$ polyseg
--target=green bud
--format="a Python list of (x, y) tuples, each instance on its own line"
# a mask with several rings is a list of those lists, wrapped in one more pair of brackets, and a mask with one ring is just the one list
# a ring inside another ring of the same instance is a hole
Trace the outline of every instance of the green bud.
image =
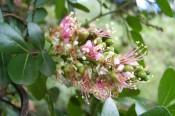
[(150, 71), (147, 70), (145, 71), (147, 75), (150, 75)]
[(97, 44), (101, 44), (102, 43), (102, 39), (99, 39), (97, 42)]
[(115, 52), (114, 51), (114, 47), (110, 46), (109, 48), (108, 46), (106, 51), (110, 52), (109, 51)]
[(134, 77), (129, 80), (134, 81), (139, 80), (135, 77)]
[(85, 68), (86, 67), (82, 66), (78, 68), (78, 71), (82, 74), (84, 72)]
[(88, 38), (89, 34), (88, 32), (79, 32), (78, 35), (78, 37), (80, 41), (85, 40)]
[(67, 67), (63, 67), (65, 68), (63, 69), (65, 77), (67, 78), (69, 74), (69, 71)]
[(139, 65), (137, 66), (136, 67), (137, 71), (142, 71), (143, 69), (144, 68), (140, 65)]
[(105, 41), (107, 45), (113, 45), (114, 41), (112, 39), (108, 39)]
[(113, 69), (110, 73), (110, 76), (113, 78), (117, 77), (115, 75), (115, 71)]
[(147, 78), (147, 73), (146, 75), (145, 71), (139, 71), (138, 73), (138, 77), (143, 78)]
[(141, 79), (144, 81), (148, 81), (149, 79), (147, 77), (145, 78)]
[(135, 69), (130, 65), (127, 65), (124, 67), (124, 71), (127, 72), (131, 72)]

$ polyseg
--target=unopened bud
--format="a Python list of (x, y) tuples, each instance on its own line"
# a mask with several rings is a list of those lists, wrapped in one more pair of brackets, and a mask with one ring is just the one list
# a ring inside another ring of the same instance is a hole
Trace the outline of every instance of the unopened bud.
[(110, 46), (109, 48), (108, 46), (106, 51), (110, 51), (114, 52), (114, 47)]
[(140, 65), (139, 65), (137, 66), (136, 67), (137, 71), (142, 71), (143, 69), (144, 68)]
[(79, 41), (82, 41), (87, 39), (89, 35), (88, 31), (84, 30), (78, 32), (78, 37)]
[(110, 73), (110, 76), (113, 78), (117, 77), (116, 76), (115, 71), (113, 69)]
[(143, 78), (147, 78), (147, 74), (143, 71), (139, 71), (138, 73), (138, 77)]
[(145, 71), (147, 75), (150, 75), (150, 71), (147, 70)]
[(124, 72), (131, 72), (135, 69), (130, 65), (126, 65), (124, 68)]
[(85, 68), (86, 67), (82, 66), (78, 68), (78, 71), (82, 74), (84, 72)]
[(107, 45), (113, 45), (114, 41), (112, 39), (108, 39), (105, 41)]

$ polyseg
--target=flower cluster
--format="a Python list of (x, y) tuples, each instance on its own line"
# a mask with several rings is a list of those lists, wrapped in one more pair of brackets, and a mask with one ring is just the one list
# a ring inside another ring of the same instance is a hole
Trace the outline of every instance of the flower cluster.
[(88, 98), (89, 94), (93, 94), (97, 98), (101, 100), (105, 100), (109, 96), (113, 97), (117, 96), (119, 92), (121, 92), (123, 88), (137, 89), (135, 83), (139, 81), (148, 81), (147, 75), (149, 75), (147, 68), (143, 68), (142, 66), (138, 64), (138, 61), (142, 59), (144, 55), (143, 51), (145, 51), (146, 46), (140, 45), (140, 42), (136, 43), (141, 47), (137, 47), (131, 51), (122, 55), (115, 53), (114, 46), (113, 48), (114, 41), (110, 38), (111, 32), (108, 25), (104, 26), (103, 28), (99, 29), (94, 25), (92, 25), (86, 29), (80, 26), (80, 23), (78, 23), (74, 14), (75, 13), (71, 13), (65, 17), (57, 28), (51, 30), (50, 33), (51, 43), (53, 44), (54, 52), (58, 57), (63, 59), (57, 66), (56, 76), (64, 83), (71, 83), (75, 87), (81, 90), (84, 97)]

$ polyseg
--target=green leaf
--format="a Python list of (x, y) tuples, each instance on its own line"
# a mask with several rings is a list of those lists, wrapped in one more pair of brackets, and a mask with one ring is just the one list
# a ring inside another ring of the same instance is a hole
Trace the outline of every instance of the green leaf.
[(9, 54), (1, 53), (0, 54), (0, 85), (3, 84), (10, 82), (10, 80), (7, 70), (7, 66), (10, 59), (10, 55)]
[(86, 12), (90, 12), (90, 10), (86, 7), (79, 3), (70, 3), (73, 7), (83, 11)]
[(68, 110), (67, 108), (69, 116), (82, 116), (82, 112), (81, 105), (79, 101), (76, 97), (73, 96), (73, 98), (72, 96), (68, 104)]
[(26, 22), (27, 21), (28, 22), (32, 22), (32, 17), (33, 19), (34, 17), (33, 22), (37, 22), (35, 23), (40, 22), (44, 20), (48, 13), (47, 12), (44, 8), (37, 8), (35, 11), (35, 13), (33, 17), (33, 12), (30, 12), (27, 16)]
[(132, 97), (136, 96), (140, 94), (140, 90), (138, 88), (137, 90), (133, 89), (124, 88), (121, 93), (119, 93), (118, 97)]
[[(93, 96), (92, 96), (90, 104), (90, 110), (95, 113), (92, 113), (96, 116), (101, 113), (103, 105), (103, 102), (102, 102)], [(85, 100), (81, 99), (78, 100), (82, 100), (83, 104), (85, 102), (83, 101)], [(78, 92), (78, 94), (79, 94), (79, 93)], [(96, 109), (95, 110), (95, 108), (96, 108)]]
[(142, 30), (142, 26), (140, 22), (140, 19), (134, 16), (132, 16), (128, 15), (126, 19), (127, 22), (130, 27), (135, 31), (140, 32)]
[(41, 74), (39, 73), (38, 77), (35, 83), (34, 83), (28, 87), (33, 96), (38, 100), (40, 100), (44, 98), (46, 93), (46, 82), (47, 78)]
[(167, 0), (156, 0), (156, 1), (158, 5), (161, 9), (163, 13), (164, 13), (168, 16), (173, 17), (173, 13), (171, 8)]
[(171, 116), (171, 115), (167, 109), (163, 107), (159, 106), (157, 106), (155, 107), (140, 115), (138, 116)]
[[(144, 41), (140, 33), (134, 31), (130, 31), (131, 36), (134, 42), (140, 41), (139, 42), (141, 43), (138, 45), (144, 44), (142, 45), (146, 46)], [(148, 51), (147, 48), (144, 48), (143, 53), (146, 51)]]
[(44, 75), (48, 77), (52, 75), (52, 73), (53, 75), (56, 69), (56, 66), (53, 60), (50, 56), (47, 55), (49, 54), (42, 54), (37, 57), (38, 64), (38, 68), (40, 72)]
[(119, 116), (119, 113), (115, 103), (111, 97), (108, 97), (105, 101), (105, 103), (104, 103), (102, 111), (101, 116)]
[(42, 50), (44, 49), (45, 42), (44, 33), (38, 25), (34, 23), (30, 22), (29, 24), (28, 22), (28, 29), (29, 37), (31, 42), (37, 49)]
[(104, 3), (102, 4), (104, 8), (109, 9), (109, 8), (106, 3)]
[(47, 0), (37, 0), (35, 4), (35, 6), (39, 6), (44, 4), (49, 1)]
[(4, 23), (0, 23), (0, 51), (8, 52), (13, 53), (21, 53), (28, 52), (26, 43), (25, 42), (22, 36), (11, 27), (8, 24)]
[(37, 61), (33, 58), (34, 57), (28, 54), (20, 54), (22, 55), (18, 55), (14, 57), (12, 58), (14, 59), (11, 59), (8, 65), (8, 72), (11, 79), (14, 83), (21, 84), (30, 85), (34, 83), (37, 78), (38, 71), (36, 67), (36, 62), (34, 61)]
[(175, 99), (175, 71), (171, 68), (170, 68), (166, 70), (163, 75), (160, 81), (158, 89), (158, 101), (159, 105), (166, 106), (173, 100)]
[(56, 4), (55, 9), (56, 17), (59, 19), (63, 18), (65, 14), (66, 15), (67, 14), (67, 10), (65, 6), (65, 0), (56, 0)]
[(137, 114), (135, 110), (135, 104), (133, 104), (128, 110), (126, 114), (126, 116), (137, 116)]
[(57, 87), (54, 87), (49, 89), (49, 93), (52, 98), (53, 102), (57, 102), (57, 101), (60, 91)]
[(20, 27), (22, 27), (19, 23), (19, 21), (18, 20), (14, 18), (10, 18), (9, 21), (9, 25), (17, 32), (21, 35), (22, 35), (22, 31), (21, 31)]
[(175, 103), (171, 105), (167, 107), (167, 108), (172, 115), (175, 116)]
[(3, 15), (0, 7), (0, 22), (4, 22), (3, 17)]

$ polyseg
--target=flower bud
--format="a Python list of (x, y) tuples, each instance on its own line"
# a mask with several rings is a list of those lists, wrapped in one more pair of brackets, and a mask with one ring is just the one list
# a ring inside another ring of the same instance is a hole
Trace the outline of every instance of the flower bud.
[(78, 71), (82, 74), (84, 72), (85, 68), (84, 66), (80, 66), (82, 67), (78, 67)]
[(111, 78), (115, 78), (116, 77), (115, 70), (112, 70), (110, 73)]
[(88, 31), (84, 30), (78, 32), (78, 37), (80, 41), (86, 40), (87, 39), (89, 35)]
[(102, 43), (102, 39), (100, 39), (97, 41), (97, 45)]
[(145, 71), (139, 71), (138, 73), (138, 77), (141, 78), (147, 78), (147, 73), (146, 75)]
[(135, 77), (134, 77), (129, 80), (133, 81), (135, 81), (139, 80)]
[(114, 47), (110, 46), (109, 48), (108, 46), (106, 51), (110, 51), (114, 52)]
[(45, 36), (46, 40), (50, 43), (51, 43), (51, 38), (48, 34), (46, 35)]
[(130, 65), (126, 65), (124, 68), (124, 72), (130, 72), (134, 71), (134, 68)]
[(148, 80), (147, 76), (146, 78), (141, 79), (144, 81), (148, 81)]
[(144, 68), (140, 65), (139, 65), (137, 66), (136, 67), (137, 71), (142, 71), (143, 69)]
[(150, 75), (150, 71), (147, 70), (145, 71), (147, 75)]
[(67, 67), (64, 67), (63, 72), (64, 70), (64, 74), (66, 78), (69, 77), (69, 71)]
[(108, 39), (105, 41), (107, 45), (113, 45), (114, 41), (112, 39)]

